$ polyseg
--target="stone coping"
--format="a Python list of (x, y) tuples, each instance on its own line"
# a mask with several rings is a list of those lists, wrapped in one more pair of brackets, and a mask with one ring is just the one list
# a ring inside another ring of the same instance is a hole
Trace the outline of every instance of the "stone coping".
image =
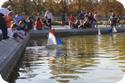
[(14, 39), (10, 38), (4, 41), (0, 41), (0, 73), (5, 80), (7, 80), (9, 76), (13, 70), (13, 69), (16, 65), (20, 58), (23, 54), (21, 53), (23, 53), (28, 42), (30, 36), (29, 35), (28, 33), (27, 35), (24, 39), (23, 41), (18, 41)]
[[(92, 28), (80, 29), (64, 29), (66, 28), (62, 29), (56, 29), (56, 33), (60, 36), (65, 37), (63, 36), (68, 36), (81, 35), (98, 35), (98, 33), (99, 29), (100, 29), (101, 34), (113, 34), (109, 31), (112, 29), (108, 27), (108, 28)], [(46, 37), (46, 39), (49, 32), (49, 30), (31, 30), (30, 32), (31, 38), (34, 37)], [(116, 28), (117, 30), (116, 34), (117, 33), (125, 32), (125, 27), (120, 27)]]

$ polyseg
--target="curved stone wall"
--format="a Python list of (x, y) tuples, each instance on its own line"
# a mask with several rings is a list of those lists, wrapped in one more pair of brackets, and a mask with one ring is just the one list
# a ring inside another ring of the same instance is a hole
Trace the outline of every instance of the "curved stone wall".
[(5, 80), (7, 80), (10, 74), (13, 70), (13, 69), (16, 65), (22, 55), (22, 54), (24, 51), (26, 46), (29, 39), (29, 34), (28, 34), (23, 41), (18, 41), (13, 39), (9, 39), (5, 41), (0, 41), (0, 73)]

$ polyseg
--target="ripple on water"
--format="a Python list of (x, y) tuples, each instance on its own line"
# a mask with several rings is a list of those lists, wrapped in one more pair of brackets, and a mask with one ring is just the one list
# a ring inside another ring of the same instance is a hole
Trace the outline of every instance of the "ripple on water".
[[(122, 78), (123, 74), (125, 71), (125, 53), (124, 49), (125, 49), (124, 41), (125, 39), (123, 33), (122, 35), (118, 34), (119, 35), (112, 35), (92, 36), (87, 36), (67, 37), (63, 39), (64, 43), (64, 48), (62, 49), (56, 49), (54, 50), (46, 49), (45, 46), (36, 46), (32, 45), (27, 48), (25, 53), (24, 58), (18, 72), (19, 74), (18, 78), (17, 78), (15, 83), (116, 83)], [(40, 43), (37, 45), (42, 45), (41, 42), (46, 44), (46, 41), (39, 39), (41, 40), (33, 40), (32, 43), (36, 45), (36, 41)], [(50, 57), (52, 57), (55, 56), (53, 60), (55, 60), (50, 62)]]

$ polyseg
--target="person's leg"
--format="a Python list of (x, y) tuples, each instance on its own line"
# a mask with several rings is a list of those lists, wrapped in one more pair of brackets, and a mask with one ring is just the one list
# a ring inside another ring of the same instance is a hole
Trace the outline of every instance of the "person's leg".
[(96, 21), (93, 21), (92, 24), (92, 28), (96, 28)]
[(48, 19), (48, 25), (50, 28), (51, 30), (51, 24), (52, 26), (51, 22), (51, 19)]
[(3, 39), (8, 39), (9, 37), (8, 36), (8, 32), (6, 27), (3, 27), (1, 28), (2, 32)]
[(2, 39), (2, 34), (0, 32), (0, 42)]
[(80, 26), (82, 26), (82, 20), (80, 18)]

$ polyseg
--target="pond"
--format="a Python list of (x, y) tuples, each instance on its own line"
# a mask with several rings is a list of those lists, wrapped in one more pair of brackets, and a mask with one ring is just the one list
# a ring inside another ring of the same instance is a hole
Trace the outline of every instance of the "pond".
[(10, 83), (116, 83), (120, 80), (121, 80), (123, 76), (125, 73), (125, 36), (124, 32), (119, 34), (107, 35), (100, 35), (102, 36), (94, 35), (74, 36), (62, 38), (63, 42), (64, 42), (64, 46), (63, 48), (53, 49), (49, 49), (45, 47), (47, 40), (48, 39), (37, 38), (39, 39), (31, 39), (28, 46), (27, 46), (23, 59), (21, 60), (17, 69), (12, 76)]

